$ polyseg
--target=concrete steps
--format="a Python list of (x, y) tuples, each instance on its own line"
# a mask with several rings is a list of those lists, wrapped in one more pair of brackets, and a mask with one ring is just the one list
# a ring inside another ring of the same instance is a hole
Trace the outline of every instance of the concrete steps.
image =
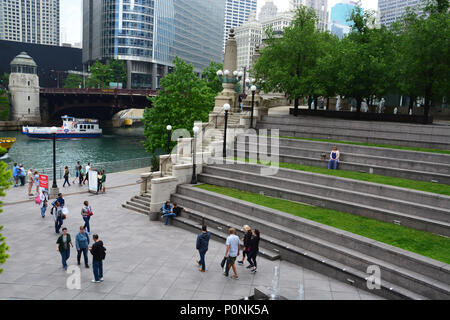
[(419, 204), (371, 195), (349, 190), (341, 190), (336, 188), (310, 183), (271, 176), (262, 176), (258, 174), (216, 166), (206, 166), (198, 177), (200, 182), (256, 193), (261, 193), (265, 195), (283, 199), (350, 213), (386, 222), (399, 224), (413, 228), (446, 236), (450, 236), (450, 223), (446, 222), (450, 213), (445, 209), (428, 206), (423, 206)]
[(291, 116), (280, 116), (273, 115), (262, 117), (257, 126), (258, 129), (280, 129), (280, 136), (285, 136), (326, 139), (396, 145), (416, 147), (433, 148), (446, 150), (450, 150), (450, 126), (440, 125), (426, 125), (397, 123), (366, 121), (358, 121), (301, 116), (297, 117)]
[(176, 194), (172, 195), (172, 199), (193, 211), (201, 213), (194, 214), (209, 226), (227, 228), (232, 225), (236, 227), (247, 224), (259, 229), (262, 233), (261, 243), (266, 249), (278, 252), (281, 258), (315, 270), (341, 280), (350, 282), (363, 289), (368, 290), (365, 282), (368, 276), (366, 272), (368, 265), (376, 265), (381, 268), (382, 282), (382, 289), (372, 292), (391, 299), (395, 298), (406, 299), (450, 299), (450, 266), (440, 262), (366, 238), (281, 212), (186, 185), (178, 187)]
[(121, 206), (125, 208), (142, 214), (149, 215), (150, 211), (150, 204), (151, 198), (149, 194), (145, 194), (142, 196), (135, 196)]

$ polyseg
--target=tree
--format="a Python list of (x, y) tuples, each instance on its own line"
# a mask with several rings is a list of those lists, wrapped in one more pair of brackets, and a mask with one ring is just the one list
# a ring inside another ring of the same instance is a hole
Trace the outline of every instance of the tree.
[[(144, 134), (145, 138), (144, 145), (147, 152), (152, 153), (164, 152), (167, 148), (167, 135), (166, 126), (170, 124), (174, 130), (179, 129), (186, 129), (192, 133), (192, 129), (195, 121), (207, 121), (209, 113), (214, 108), (214, 100), (216, 92), (211, 89), (204, 80), (200, 79), (194, 71), (192, 64), (188, 64), (178, 57), (174, 61), (174, 67), (173, 72), (161, 79), (161, 88), (157, 96), (150, 98), (153, 107), (145, 109), (144, 116)], [(176, 143), (172, 142), (170, 147), (173, 147)]]
[(83, 82), (83, 80), (81, 76), (79, 75), (70, 73), (66, 78), (64, 81), (63, 86), (63, 88), (79, 88), (82, 86)]
[(261, 51), (261, 55), (253, 67), (256, 79), (264, 79), (264, 82), (260, 83), (262, 89), (266, 92), (274, 91), (287, 93), (295, 102), (294, 114), (297, 114), (298, 110), (299, 98), (316, 94), (316, 84), (314, 81), (314, 72), (320, 53), (320, 32), (316, 28), (317, 17), (314, 10), (301, 5), (296, 11), (296, 15), (290, 26), (285, 28), (281, 37), (277, 36), (270, 28), (266, 30), (267, 38), (266, 45)]
[(9, 85), (9, 74), (5, 72), (1, 75), (0, 76), (0, 88), (2, 88), (7, 89)]
[(219, 80), (217, 74), (216, 74), (218, 70), (222, 70), (223, 68), (223, 64), (217, 62), (211, 61), (208, 67), (205, 68), (202, 73), (202, 79), (204, 79), (207, 83), (208, 87), (209, 87), (216, 93), (218, 93), (222, 91), (222, 84)]
[(433, 0), (428, 2), (425, 8), (425, 15), (419, 16), (413, 10), (409, 10), (402, 20), (393, 27), (398, 36), (397, 46), (398, 50), (397, 62), (399, 66), (399, 86), (402, 92), (408, 94), (413, 97), (418, 96), (425, 97), (424, 113), (427, 122), (432, 104), (438, 101), (442, 101), (443, 97), (447, 96), (450, 91), (449, 83), (450, 61), (449, 45), (450, 41), (450, 17), (448, 1)]
[(0, 90), (0, 121), (5, 121), (9, 120), (10, 112), (10, 93), (5, 90)]
[(124, 88), (126, 86), (127, 80), (127, 71), (125, 63), (125, 61), (116, 59), (110, 61), (108, 65), (109, 68), (108, 72), (110, 73), (110, 78), (113, 80), (109, 82), (115, 82), (122, 83)]
[(103, 83), (103, 88), (109, 87), (109, 82), (117, 82), (121, 83), (126, 84), (127, 75), (126, 68), (124, 61), (119, 60), (115, 59), (116, 60), (110, 60), (108, 64), (104, 64), (98, 61), (93, 64), (90, 69), (91, 76), (87, 79), (86, 86), (89, 88), (101, 88)]
[[(8, 166), (4, 161), (0, 162), (0, 196), (5, 196), (5, 191), (11, 184), (11, 179), (12, 175), (10, 170), (8, 170)], [(6, 244), (5, 239), (0, 233), (0, 264), (4, 264), (9, 256), (9, 255), (5, 252), (9, 250), (9, 248)], [(0, 272), (1, 274), (4, 270), (0, 268)], [(0, 226), (0, 232), (3, 228), (3, 226)], [(2, 203), (0, 200), (0, 208)], [(0, 209), (0, 213), (4, 210)]]

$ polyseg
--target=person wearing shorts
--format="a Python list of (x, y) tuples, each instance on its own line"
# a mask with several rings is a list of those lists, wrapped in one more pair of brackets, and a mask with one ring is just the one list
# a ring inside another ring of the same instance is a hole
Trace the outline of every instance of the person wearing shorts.
[(226, 269), (224, 273), (224, 275), (228, 277), (230, 268), (232, 268), (234, 273), (233, 277), (231, 278), (237, 279), (239, 278), (237, 273), (236, 264), (235, 266), (236, 259), (239, 255), (240, 247), (240, 240), (238, 236), (237, 237), (236, 232), (234, 228), (230, 228), (229, 230), (229, 234), (231, 234), (227, 237), (226, 244), (226, 249), (225, 256), (228, 260), (228, 264)]

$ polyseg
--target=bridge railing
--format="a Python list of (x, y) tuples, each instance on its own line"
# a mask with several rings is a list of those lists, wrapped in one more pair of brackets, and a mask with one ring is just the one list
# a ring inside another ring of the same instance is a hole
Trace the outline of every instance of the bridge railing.
[[(151, 167), (151, 157), (146, 157), (144, 158), (140, 158), (123, 160), (107, 162), (91, 162), (91, 168), (95, 168), (99, 171), (100, 170), (105, 170), (105, 174), (117, 172), (121, 172), (131, 170), (144, 168)], [(33, 168), (33, 173), (37, 170), (39, 174), (48, 175), (51, 182), (53, 178), (53, 167), (47, 167), (45, 168)], [(56, 179), (63, 179), (65, 166), (58, 166), (56, 169)], [(70, 164), (72, 165), (68, 165), (70, 174), (69, 182), (75, 180), (75, 164)], [(82, 163), (84, 171), (87, 163)], [(12, 171), (12, 164), (10, 168)]]
[(157, 95), (158, 91), (157, 90), (141, 89), (124, 89), (106, 88), (102, 89), (92, 88), (49, 88), (40, 88), (40, 93), (47, 94), (95, 94), (104, 95), (102, 94), (111, 95), (131, 95), (152, 96)]

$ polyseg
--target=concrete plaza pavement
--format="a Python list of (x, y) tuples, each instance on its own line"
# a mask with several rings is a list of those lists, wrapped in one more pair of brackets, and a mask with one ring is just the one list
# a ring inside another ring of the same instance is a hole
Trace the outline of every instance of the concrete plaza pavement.
[[(376, 296), (325, 276), (284, 261), (271, 261), (258, 257), (258, 273), (252, 274), (244, 267), (238, 265), (239, 280), (223, 277), (219, 264), (225, 251), (224, 243), (211, 240), (209, 250), (206, 256), (207, 273), (200, 273), (195, 262), (198, 254), (195, 248), (196, 235), (188, 231), (149, 220), (148, 216), (132, 212), (121, 207), (122, 203), (138, 193), (139, 185), (135, 184), (140, 170), (134, 170), (129, 172), (108, 174), (108, 193), (98, 195), (81, 192), (78, 185), (62, 190), (70, 213), (64, 223), (73, 239), (83, 223), (80, 213), (83, 200), (89, 200), (94, 212), (91, 222), (92, 233), (98, 233), (108, 251), (104, 265), (104, 282), (97, 284), (91, 282), (93, 269), (87, 269), (81, 264), (81, 289), (68, 289), (65, 282), (69, 276), (62, 268), (60, 255), (56, 250), (56, 238), (53, 219), (48, 210), (45, 219), (41, 218), (39, 207), (32, 201), (27, 201), (26, 191), (15, 188), (8, 189), (4, 202), (11, 203), (3, 206), (4, 212), (0, 214), (0, 225), (4, 226), (3, 234), (9, 247), (10, 258), (0, 267), (5, 270), (0, 276), (0, 299), (98, 300), (165, 299), (201, 300), (216, 299), (239, 299), (252, 294), (254, 287), (271, 288), (275, 265), (280, 269), (280, 294), (290, 299), (320, 300), (343, 299), (382, 299)], [(68, 265), (76, 265), (76, 250), (72, 249)]]

